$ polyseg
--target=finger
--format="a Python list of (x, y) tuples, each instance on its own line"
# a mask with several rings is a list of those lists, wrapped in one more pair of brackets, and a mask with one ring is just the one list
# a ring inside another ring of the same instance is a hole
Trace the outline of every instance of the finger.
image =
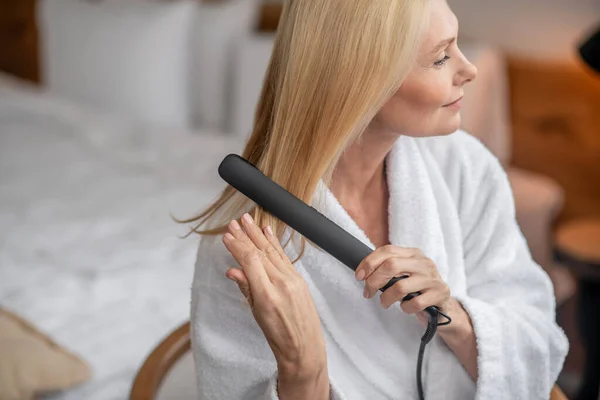
[(254, 221), (250, 215), (247, 213), (242, 216), (242, 223), (247, 235), (257, 248), (264, 252), (266, 256), (275, 268), (281, 272), (286, 271), (288, 262), (287, 257), (283, 258), (277, 249), (273, 244), (272, 241), (267, 238), (264, 233)]
[[(385, 259), (379, 267), (375, 269), (365, 281), (365, 288), (369, 298), (376, 294), (378, 290), (386, 285), (392, 278), (397, 277), (417, 275), (421, 275), (421, 260), (414, 258), (405, 258), (394, 257)], [(403, 279), (395, 283), (397, 284), (408, 279)], [(386, 292), (390, 290), (389, 287)]]
[(281, 259), (286, 261), (286, 269), (291, 271), (295, 271), (295, 269), (289, 260), (287, 255), (283, 249), (279, 240), (274, 234), (270, 226), (268, 226), (263, 229), (265, 235), (267, 239), (276, 250), (281, 258)]
[(423, 253), (419, 249), (413, 248), (405, 248), (391, 245), (387, 245), (376, 249), (361, 261), (355, 272), (356, 279), (363, 280), (369, 277), (377, 267), (385, 261), (385, 259), (392, 257), (392, 256), (408, 258), (418, 258), (423, 257)]
[(238, 268), (229, 268), (226, 273), (226, 277), (231, 280), (232, 280), (237, 283), (237, 282), (242, 281), (247, 282), (248, 280), (245, 274), (242, 269)]
[(227, 227), (228, 228), (228, 232), (230, 233), (237, 239), (249, 246), (254, 246), (253, 242), (250, 239), (246, 234), (242, 227), (238, 221), (234, 219), (234, 220), (230, 221), (230, 222)]
[(288, 259), (287, 255), (281, 246), (281, 244), (279, 240), (275, 235), (272, 230), (271, 226), (266, 226), (263, 230), (264, 234), (267, 239), (273, 246), (279, 254), (279, 256), (283, 259)]
[(239, 289), (244, 296), (248, 302), (250, 306), (253, 306), (253, 299), (252, 294), (249, 283), (245, 274), (242, 269), (236, 268), (230, 268), (226, 273), (226, 277), (233, 281), (237, 284)]
[[(265, 253), (257, 247), (255, 243), (251, 240), (246, 231), (244, 231), (240, 225), (237, 220), (232, 220), (228, 226), (229, 232), (246, 247), (245, 251), (247, 252), (249, 257), (257, 257), (262, 259), (262, 265), (264, 269), (269, 277), (274, 277), (278, 273), (276, 269), (272, 264)], [(243, 254), (240, 256), (244, 256)]]
[(429, 314), (424, 311), (422, 311), (416, 314), (416, 316), (417, 320), (424, 326), (426, 327), (428, 325), (429, 319)]
[(409, 314), (415, 314), (424, 310), (428, 307), (442, 304), (447, 298), (447, 294), (445, 289), (429, 289), (424, 291), (419, 295), (408, 301), (401, 303), (401, 307), (403, 311)]
[(435, 284), (429, 278), (418, 275), (413, 275), (411, 277), (398, 281), (381, 294), (380, 299), (381, 306), (386, 309), (396, 302), (401, 302), (408, 294), (418, 292), (423, 292), (433, 286)]
[(249, 246), (241, 240), (234, 237), (231, 233), (228, 233), (223, 236), (223, 242), (228, 250), (236, 260), (243, 270), (251, 287), (257, 289), (269, 287), (271, 284), (269, 277), (264, 266), (262, 253), (254, 246)]

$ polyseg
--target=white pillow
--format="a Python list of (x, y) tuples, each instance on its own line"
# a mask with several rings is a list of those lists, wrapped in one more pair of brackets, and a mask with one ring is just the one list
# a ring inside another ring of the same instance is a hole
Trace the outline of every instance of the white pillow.
[(42, 72), (43, 80), (51, 92), (101, 109), (115, 112), (139, 121), (182, 127), (189, 127), (191, 120), (191, 107), (189, 90), (190, 42), (194, 18), (198, 11), (198, 6), (194, 0), (167, 1), (111, 0), (97, 1), (69, 0), (40, 0), (38, 15), (41, 36)]
[(247, 137), (251, 132), (253, 125), (257, 103), (261, 93), (266, 71), (270, 60), (274, 43), (274, 35), (255, 35), (245, 39), (239, 46), (235, 61), (236, 68), (235, 69), (234, 80), (236, 83), (234, 94), (235, 101), (233, 109), (234, 113), (233, 122), (233, 131), (237, 136)]
[(208, 3), (202, 4), (196, 25), (194, 29), (194, 45), (192, 65), (192, 78), (194, 113), (193, 118), (195, 125), (214, 130), (230, 132), (233, 126), (231, 122), (232, 94), (234, 87), (232, 80), (234, 72), (233, 60), (237, 44), (251, 33), (256, 23), (260, 0), (230, 0), (225, 2)]

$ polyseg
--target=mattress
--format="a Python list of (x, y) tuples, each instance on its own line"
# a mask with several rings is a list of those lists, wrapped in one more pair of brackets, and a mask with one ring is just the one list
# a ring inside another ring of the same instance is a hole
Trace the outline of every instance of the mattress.
[(181, 238), (188, 228), (174, 223), (170, 216), (188, 217), (209, 203), (225, 185), (217, 173), (217, 165), (226, 154), (240, 151), (244, 145), (242, 139), (206, 132), (191, 132), (148, 127), (87, 110), (2, 76), (0, 80), (0, 249), (0, 305), (30, 320), (59, 343), (79, 354), (93, 368), (93, 380), (72, 390), (45, 397), (49, 399), (100, 400), (127, 398), (134, 375), (149, 351), (176, 326), (189, 318), (190, 287), (198, 237)]

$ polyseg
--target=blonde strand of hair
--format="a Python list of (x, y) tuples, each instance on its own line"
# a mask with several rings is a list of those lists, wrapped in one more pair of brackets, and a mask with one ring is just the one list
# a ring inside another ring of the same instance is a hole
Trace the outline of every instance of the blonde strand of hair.
[[(320, 181), (329, 186), (335, 166), (347, 147), (360, 137), (380, 108), (398, 89), (413, 63), (421, 33), (427, 23), (427, 0), (287, 0), (284, 5), (270, 61), (256, 111), (253, 130), (241, 155), (273, 180), (309, 205)], [(275, 234), (281, 241), (287, 228), (284, 223), (256, 205), (228, 185), (216, 200), (197, 216), (179, 222), (193, 225), (190, 232), (202, 235), (217, 235), (225, 233), (230, 220), (239, 218), (245, 212), (249, 212), (260, 227), (271, 226)], [(302, 237), (300, 254), (294, 262), (302, 256), (307, 242)], [(284, 247), (292, 240), (295, 232), (291, 233)]]

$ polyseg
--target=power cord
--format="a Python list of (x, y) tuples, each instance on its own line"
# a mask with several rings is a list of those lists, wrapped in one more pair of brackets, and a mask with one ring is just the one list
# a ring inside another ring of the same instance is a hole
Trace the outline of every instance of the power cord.
[[(422, 367), (425, 348), (428, 343), (432, 340), (436, 333), (438, 327), (450, 324), (452, 320), (449, 316), (439, 310), (436, 306), (428, 307), (426, 310), (429, 315), (428, 326), (421, 340), (418, 356), (417, 367), (417, 386), (419, 398), (420, 400), (424, 400), (424, 395), (422, 379)], [(445, 322), (439, 323), (439, 316), (443, 316), (446, 320)]]
[[(435, 306), (430, 306), (425, 309), (429, 316), (428, 325), (424, 335), (422, 336), (418, 355), (417, 368), (417, 385), (419, 397), (419, 400), (424, 400), (422, 377), (422, 366), (424, 353), (426, 345), (432, 340), (436, 333), (439, 326), (444, 326), (450, 324), (452, 321), (448, 315), (439, 310), (439, 308)], [(393, 285), (399, 280), (405, 279), (409, 276), (402, 276), (391, 279), (385, 286), (380, 289), (383, 292)], [(403, 298), (402, 302), (411, 300), (422, 293), (416, 292), (414, 293), (410, 293)], [(446, 321), (439, 323), (439, 316), (445, 317)]]

